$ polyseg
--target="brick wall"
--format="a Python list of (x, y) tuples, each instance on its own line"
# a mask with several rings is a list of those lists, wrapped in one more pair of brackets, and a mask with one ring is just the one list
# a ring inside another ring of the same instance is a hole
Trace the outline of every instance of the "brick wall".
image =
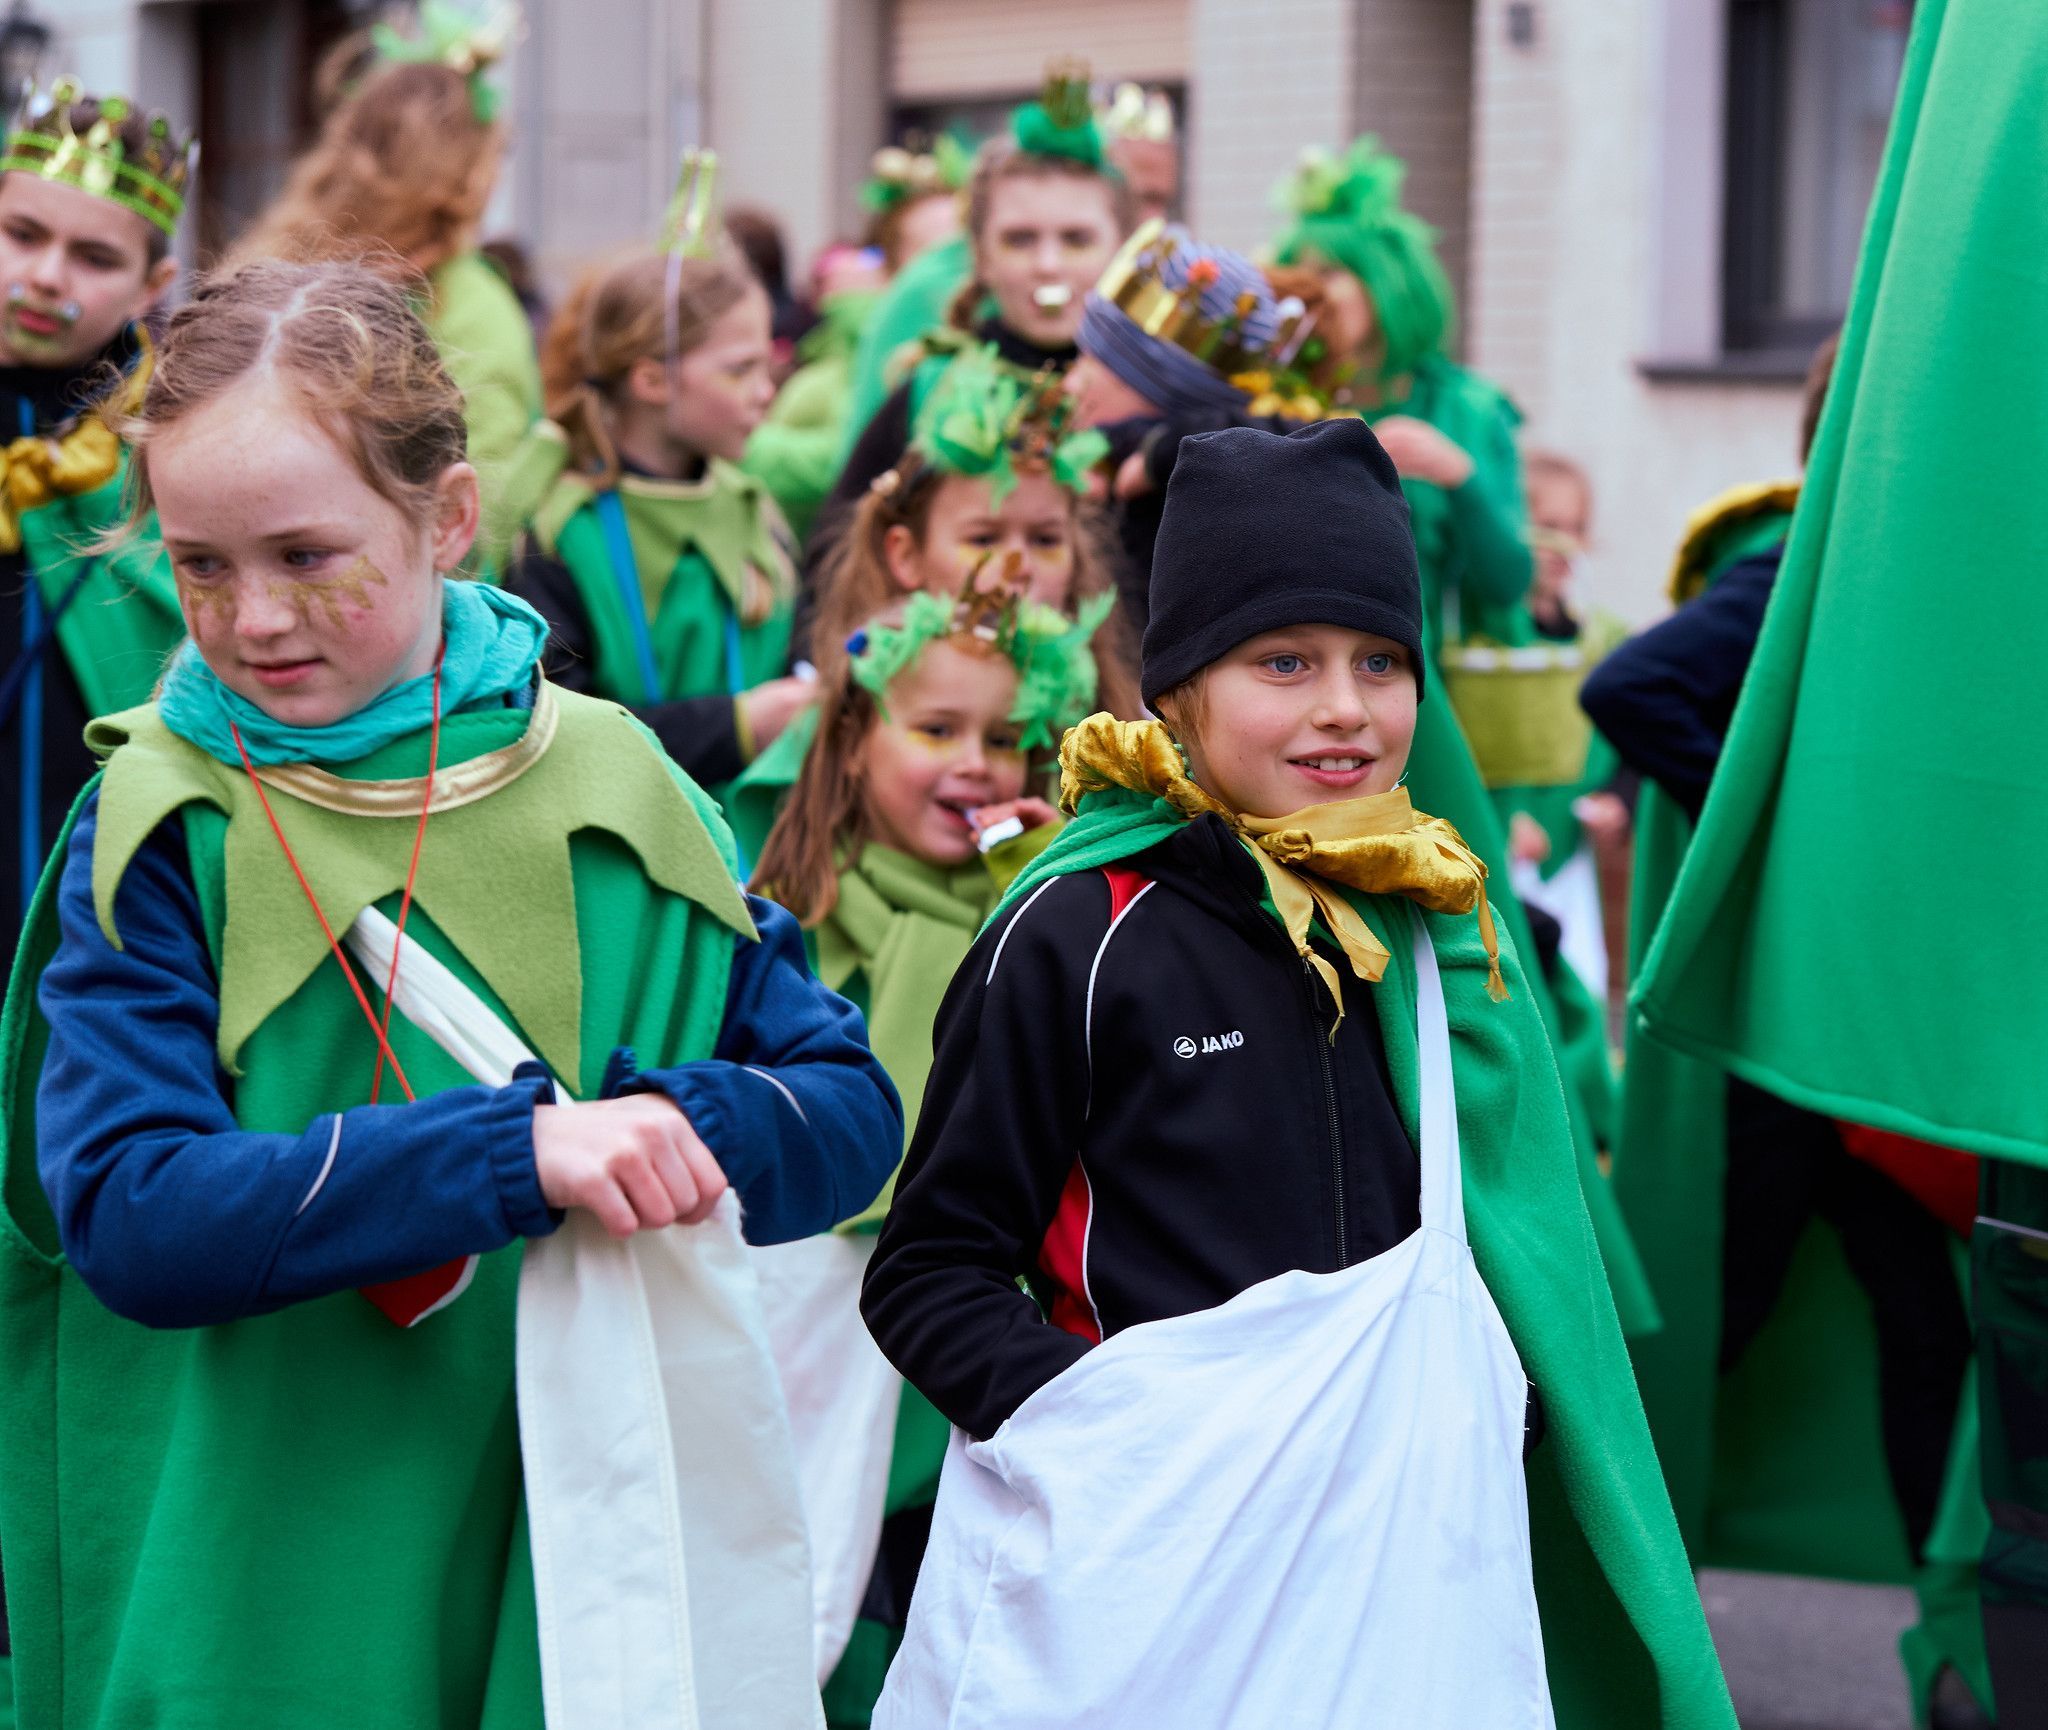
[(1438, 229), (1440, 253), (1462, 307), (1468, 288), (1473, 107), (1473, 25), (1471, 0), (1362, 0), (1357, 12), (1354, 127), (1373, 134), (1408, 163), (1405, 197), (1408, 206)]
[(1350, 137), (1354, 96), (1354, 47), (1358, 0), (1193, 0), (1190, 23), (1190, 118), (1186, 175), (1191, 223), (1206, 241), (1235, 247), (1256, 248), (1274, 233), (1272, 190), (1308, 143), (1340, 144)]

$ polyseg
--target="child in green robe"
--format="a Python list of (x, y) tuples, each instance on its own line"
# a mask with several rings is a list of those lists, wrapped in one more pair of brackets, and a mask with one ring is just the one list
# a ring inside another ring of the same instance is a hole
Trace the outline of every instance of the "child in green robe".
[(569, 465), (540, 506), (506, 576), (506, 586), (539, 609), (551, 628), (549, 674), (560, 683), (623, 703), (646, 723), (678, 763), (707, 788), (722, 789), (813, 700), (811, 684), (785, 675), (793, 595), (793, 546), (767, 487), (735, 466), (773, 397), (768, 298), (737, 255), (687, 257), (646, 250), (591, 270), (559, 309), (544, 346), (549, 402), (568, 449)]
[(324, 74), (342, 93), (278, 196), (235, 247), (236, 258), (369, 258), (407, 286), (463, 399), (471, 459), (478, 468), (484, 508), (476, 560), (494, 573), (559, 460), (533, 438), (543, 408), (532, 328), (509, 282), (477, 249), (478, 234), (501, 169), (507, 136), (498, 116), (499, 94), (487, 76), (508, 45), (503, 18), (481, 25), (457, 8), (427, 0), (418, 36), (404, 36), (386, 26), (343, 40)]
[[(870, 618), (915, 592), (955, 597), (968, 582), (1004, 576), (1021, 584), (1027, 599), (1073, 618), (1092, 608), (1098, 619), (1114, 600), (1112, 568), (1095, 508), (1085, 497), (1090, 472), (1106, 445), (1099, 433), (1073, 430), (1072, 406), (1051, 377), (1025, 379), (987, 350), (967, 350), (950, 365), (922, 411), (912, 448), (864, 494), (826, 564), (812, 630), (814, 658), (828, 674), (843, 655), (846, 639)], [(815, 713), (807, 713), (742, 772), (725, 801), (745, 858), (755, 859), (816, 735)], [(1115, 610), (1091, 637), (1100, 705), (1127, 717), (1140, 713), (1134, 675), (1135, 644), (1122, 611)]]
[[(820, 979), (858, 1004), (914, 1125), (941, 999), (1004, 886), (1057, 831), (1056, 813), (1040, 794), (1051, 742), (1091, 706), (1097, 680), (1087, 641), (1103, 611), (1089, 608), (1079, 624), (1021, 597), (1021, 585), (1005, 594), (917, 592), (856, 632), (826, 682), (820, 731), (757, 866), (756, 886), (794, 912), (810, 933)], [(848, 1449), (848, 1433), (866, 1439), (865, 1499), (838, 1485), (808, 1494), (820, 1578), (820, 1619), (838, 1643), (824, 1690), (829, 1725), (866, 1726), (901, 1633), (946, 1440), (946, 1425), (921, 1396), (885, 1373), (881, 1381), (860, 1372), (873, 1350), (858, 1321), (857, 1288), (888, 1201), (886, 1194), (831, 1242), (767, 1252), (805, 1269), (807, 1346), (836, 1321), (851, 1337), (821, 1376), (809, 1350), (783, 1363), (802, 1461), (808, 1445)], [(839, 1581), (839, 1605), (827, 1603), (828, 1579)]]
[[(8, 1544), (20, 1722), (204, 1730), (239, 1722), (542, 1730), (601, 1720), (556, 1707), (615, 1680), (670, 1676), (673, 1639), (623, 1641), (585, 1616), (567, 1631), (536, 1603), (590, 1602), (584, 1559), (612, 1508), (648, 1485), (630, 1430), (612, 1431), (603, 1490), (565, 1507), (558, 1440), (589, 1412), (532, 1377), (530, 1356), (574, 1311), (533, 1299), (571, 1272), (678, 1261), (711, 1279), (739, 1197), (752, 1242), (802, 1238), (866, 1206), (900, 1153), (901, 1114), (849, 1007), (809, 978), (794, 921), (740, 891), (716, 809), (627, 714), (537, 678), (545, 626), (502, 590), (451, 579), (475, 536), (478, 505), (457, 392), (401, 293), (360, 266), (257, 263), (205, 283), (175, 318), (136, 421), (138, 510), (155, 507), (192, 634), (152, 703), (94, 724), (105, 772), (86, 792), (37, 899), (6, 1007), (0, 1205), (0, 1526)], [(658, 1322), (734, 1350), (690, 1395), (761, 1419), (746, 1448), (706, 1451), (667, 1483), (712, 1487), (734, 1540), (691, 1526), (687, 1664), (657, 1719), (808, 1727), (816, 1714), (800, 1511), (766, 1350), (743, 1322), (749, 1288), (713, 1282), (740, 1307), (731, 1323), (699, 1291)], [(622, 1568), (597, 1581), (608, 1625), (639, 1628), (673, 1604), (674, 1581)], [(631, 1547), (682, 1556), (682, 1521), (633, 1534)], [(748, 1552), (775, 1557), (776, 1581), (737, 1582)]]
[(1283, 437), (1237, 428), (1186, 440), (1168, 490), (1141, 679), (1161, 723), (1092, 718), (1066, 736), (1062, 803), (1076, 819), (1011, 887), (943, 1002), (920, 1120), (867, 1278), (862, 1309), (886, 1355), (955, 1424), (912, 1618), (875, 1717), (878, 1726), (1219, 1722), (1336, 1724), (1730, 1728), (1734, 1721), (1642, 1415), (1584, 1203), (1557, 1073), (1512, 942), (1497, 941), (1480, 863), (1448, 824), (1414, 811), (1402, 783), (1420, 700), (1433, 699), (1413, 545), (1395, 468), (1362, 421), (1340, 418)]

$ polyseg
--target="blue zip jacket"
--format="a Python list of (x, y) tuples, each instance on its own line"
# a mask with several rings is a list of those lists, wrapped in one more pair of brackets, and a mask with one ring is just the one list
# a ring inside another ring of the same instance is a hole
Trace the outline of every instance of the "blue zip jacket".
[[(38, 1164), (65, 1252), (90, 1290), (117, 1315), (158, 1328), (213, 1325), (398, 1277), (553, 1231), (560, 1219), (540, 1193), (532, 1142), (533, 1108), (553, 1096), (538, 1064), (505, 1087), (461, 1086), (419, 1101), (321, 1115), (300, 1135), (249, 1132), (237, 1126), (217, 1054), (218, 994), (180, 821), (168, 819), (137, 853), (116, 894), (120, 951), (99, 930), (90, 881), (98, 795), (92, 796), (74, 828), (57, 895), (61, 943), (38, 988), (51, 1033), (38, 1091)], [(809, 975), (798, 925), (781, 907), (748, 897), (761, 940), (736, 942), (725, 1013), (712, 1059), (643, 1072), (629, 1050), (613, 1052), (603, 1095), (658, 1091), (682, 1109), (740, 1197), (749, 1241), (779, 1243), (822, 1232), (871, 1202), (900, 1156), (904, 1120), (895, 1090), (868, 1048), (859, 1011)]]

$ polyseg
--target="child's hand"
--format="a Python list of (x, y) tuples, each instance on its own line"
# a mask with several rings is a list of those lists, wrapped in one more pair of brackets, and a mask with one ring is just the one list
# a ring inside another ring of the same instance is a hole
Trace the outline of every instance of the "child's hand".
[(772, 743), (799, 713), (817, 699), (818, 688), (815, 682), (798, 676), (790, 676), (767, 681), (745, 692), (739, 699), (757, 750), (762, 750)]
[(1551, 843), (1549, 835), (1542, 825), (1526, 812), (1518, 811), (1512, 814), (1509, 837), (1511, 857), (1519, 862), (1540, 865), (1547, 860), (1551, 852)]
[(1373, 430), (1402, 477), (1425, 481), (1448, 491), (1462, 486), (1475, 470), (1472, 456), (1436, 428), (1413, 416), (1395, 415), (1374, 424)]
[(707, 1218), (729, 1185), (720, 1167), (681, 1111), (660, 1094), (637, 1094), (569, 1107), (536, 1106), (532, 1131), (537, 1175), (545, 1201), (554, 1209), (585, 1208), (615, 1237), (626, 1238), (639, 1230), (697, 1223)]
[(978, 835), (1014, 816), (1027, 831), (1058, 820), (1058, 813), (1050, 803), (1041, 798), (1026, 797), (976, 808), (969, 813), (969, 819)]

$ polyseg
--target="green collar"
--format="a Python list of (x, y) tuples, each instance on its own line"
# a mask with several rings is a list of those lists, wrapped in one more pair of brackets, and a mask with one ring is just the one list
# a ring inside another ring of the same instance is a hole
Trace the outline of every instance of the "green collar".
[[(463, 714), (444, 720), (436, 799), (421, 851), (415, 902), (494, 990), (556, 1074), (580, 1073), (582, 978), (570, 841), (580, 830), (603, 830), (631, 848), (654, 885), (696, 903), (739, 935), (754, 935), (714, 806), (682, 785), (649, 733), (617, 706), (544, 686), (535, 710)], [(95, 906), (102, 932), (119, 949), (114, 898), (130, 860), (157, 826), (187, 803), (209, 804), (227, 815), (218, 1057), (232, 1075), (248, 1037), (307, 982), (329, 951), (246, 775), (168, 732), (151, 705), (92, 723), (87, 740), (105, 758), (93, 866)], [(265, 773), (270, 804), (337, 936), (367, 907), (399, 892), (405, 883), (424, 785), (424, 730), (316, 780)]]

